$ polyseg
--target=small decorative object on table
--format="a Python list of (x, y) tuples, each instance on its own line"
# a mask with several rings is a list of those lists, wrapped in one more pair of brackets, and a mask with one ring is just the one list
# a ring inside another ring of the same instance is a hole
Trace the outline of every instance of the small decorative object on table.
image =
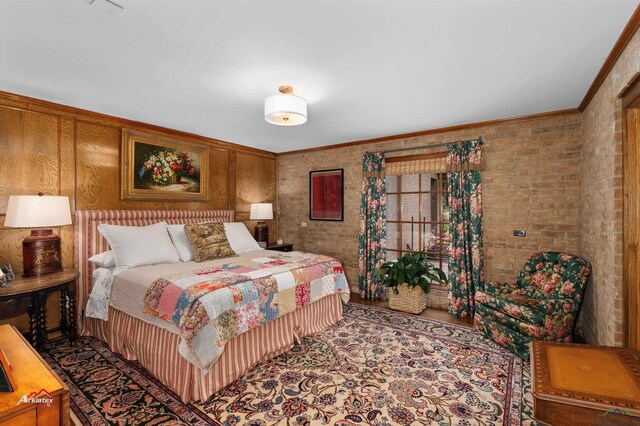
[(12, 265), (5, 265), (4, 267), (0, 266), (0, 287), (6, 287), (10, 286), (10, 281), (15, 278), (15, 275), (11, 272), (11, 276), (5, 272), (4, 268), (8, 266), (11, 271), (11, 266)]
[(12, 265), (10, 264), (6, 264), (1, 266), (0, 267), (0, 271), (4, 276), (7, 282), (12, 282), (15, 278), (15, 273), (13, 272)]
[(389, 308), (400, 311), (416, 314), (421, 313), (426, 307), (426, 295), (430, 290), (431, 283), (446, 284), (446, 276), (443, 271), (432, 264), (428, 261), (424, 252), (418, 251), (407, 253), (397, 260), (386, 262), (373, 273), (381, 277), (380, 281), (382, 285), (394, 291), (388, 291)]

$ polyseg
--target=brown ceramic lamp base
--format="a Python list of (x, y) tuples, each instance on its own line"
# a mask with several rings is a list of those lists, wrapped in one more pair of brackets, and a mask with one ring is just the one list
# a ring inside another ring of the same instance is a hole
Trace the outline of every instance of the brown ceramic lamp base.
[(36, 229), (31, 231), (31, 235), (26, 238), (23, 242), (23, 257), (24, 269), (23, 276), (38, 276), (62, 271), (62, 267), (60, 247), (60, 237), (54, 234), (52, 229)]
[(258, 222), (255, 228), (254, 235), (257, 242), (264, 242), (268, 243), (269, 237), (269, 230), (268, 226), (265, 221), (258, 221)]

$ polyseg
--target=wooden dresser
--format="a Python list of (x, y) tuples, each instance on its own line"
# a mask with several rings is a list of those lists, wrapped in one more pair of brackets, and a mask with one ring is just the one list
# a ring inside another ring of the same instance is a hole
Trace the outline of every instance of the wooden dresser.
[[(36, 426), (70, 425), (69, 400), (69, 390), (59, 377), (54, 373), (39, 355), (13, 326), (7, 325), (0, 325), (0, 347), (4, 352), (9, 363), (15, 387), (14, 392), (0, 392), (0, 425), (5, 426)], [(30, 398), (35, 398), (38, 402), (20, 402)]]
[(640, 352), (632, 349), (537, 341), (532, 344), (531, 354), (532, 386), (534, 401), (534, 419), (557, 426), (572, 425), (619, 425), (627, 424), (640, 425)]

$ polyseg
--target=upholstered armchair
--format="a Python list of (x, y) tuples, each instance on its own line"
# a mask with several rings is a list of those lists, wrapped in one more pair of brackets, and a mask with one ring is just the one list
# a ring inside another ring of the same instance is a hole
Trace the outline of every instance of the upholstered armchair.
[(533, 340), (571, 342), (574, 323), (583, 298), (587, 281), (591, 272), (591, 265), (584, 259), (568, 254), (556, 252), (541, 252), (533, 254), (523, 267), (514, 283), (487, 283), (484, 291), (477, 291), (475, 297), (474, 329), (525, 359), (529, 358), (528, 344)]

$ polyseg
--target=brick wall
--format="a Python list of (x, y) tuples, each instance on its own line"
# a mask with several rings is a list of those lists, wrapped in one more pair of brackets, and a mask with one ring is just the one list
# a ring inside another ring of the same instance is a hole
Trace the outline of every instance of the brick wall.
[(587, 342), (603, 345), (622, 345), (624, 341), (624, 290), (622, 276), (622, 236), (622, 110), (618, 95), (634, 75), (640, 71), (640, 30), (634, 36), (583, 114), (582, 189), (581, 245), (583, 254), (593, 265), (592, 279), (588, 286), (580, 322)]
[[(483, 136), (485, 140), (486, 169), (483, 173), (484, 234), (487, 279), (494, 281), (512, 280), (530, 253), (537, 250), (560, 250), (578, 254), (580, 239), (580, 186), (581, 114), (570, 114), (556, 117), (413, 138), (313, 152), (278, 156), (278, 196), (280, 236), (287, 241), (295, 243), (296, 248), (335, 256), (343, 262), (351, 288), (357, 290), (359, 211), (361, 184), (361, 162), (364, 151), (382, 150), (472, 138)], [(344, 167), (345, 185), (345, 222), (328, 222), (310, 221), (308, 217), (308, 171)], [(430, 306), (446, 306), (446, 291), (435, 289), (430, 295)], [(526, 229), (527, 238), (513, 237), (513, 229)]]

